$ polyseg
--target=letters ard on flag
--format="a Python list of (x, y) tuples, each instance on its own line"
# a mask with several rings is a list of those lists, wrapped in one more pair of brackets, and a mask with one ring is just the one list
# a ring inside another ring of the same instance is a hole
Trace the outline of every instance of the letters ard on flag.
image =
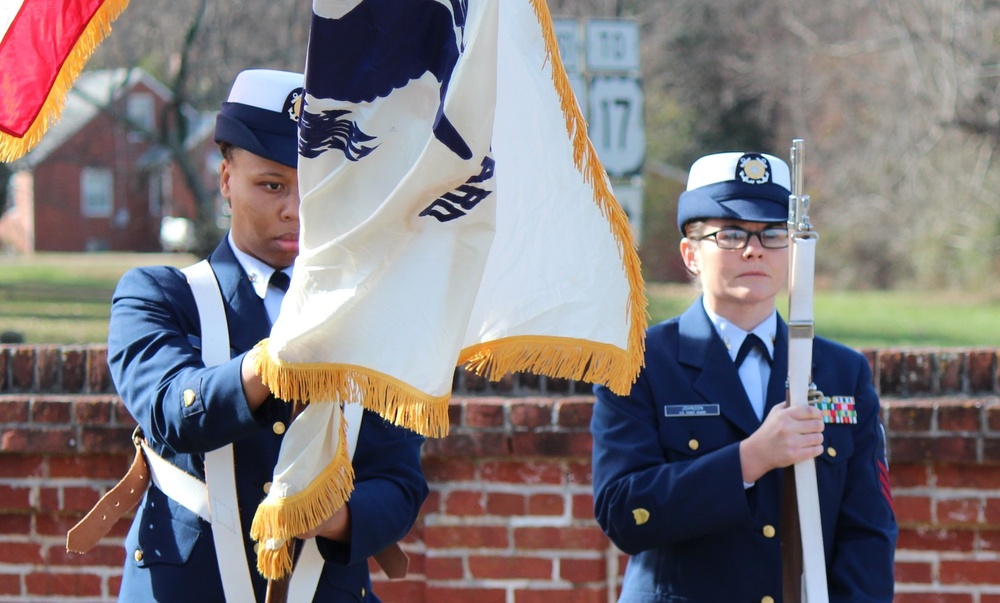
[(258, 570), (274, 579), (292, 569), (286, 542), (337, 510), (351, 494), (353, 475), (345, 449), (340, 404), (323, 402), (355, 400), (394, 423), (432, 437), (447, 434), (448, 406), (456, 364), (494, 380), (519, 371), (605, 384), (623, 395), (629, 391), (643, 360), (646, 302), (632, 231), (595, 154), (561, 60), (545, 0), (314, 0), (299, 131), (300, 251), (291, 286), (269, 338), (259, 344), (257, 371), (277, 397), (311, 403), (287, 431), (270, 491), (258, 509), (250, 533), (259, 543)]
[(96, 47), (110, 31), (112, 23), (128, 5), (128, 0), (3, 0), (0, 4), (0, 116), (0, 162), (9, 162), (20, 158), (38, 143), (49, 127), (60, 116), (68, 92)]

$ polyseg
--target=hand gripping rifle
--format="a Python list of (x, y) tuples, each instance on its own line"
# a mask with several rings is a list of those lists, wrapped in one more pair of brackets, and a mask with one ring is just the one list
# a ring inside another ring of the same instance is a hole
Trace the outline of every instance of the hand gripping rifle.
[[(808, 220), (809, 196), (803, 194), (803, 139), (794, 139), (791, 148), (791, 192), (789, 203), (789, 326), (787, 398), (789, 405), (807, 405), (814, 396), (821, 396), (811, 382), (812, 350), (814, 331), (813, 306), (815, 249), (819, 237)], [(783, 598), (785, 602), (828, 603), (826, 570), (815, 464), (813, 459), (794, 464), (794, 469), (784, 471), (785, 492), (782, 517)]]

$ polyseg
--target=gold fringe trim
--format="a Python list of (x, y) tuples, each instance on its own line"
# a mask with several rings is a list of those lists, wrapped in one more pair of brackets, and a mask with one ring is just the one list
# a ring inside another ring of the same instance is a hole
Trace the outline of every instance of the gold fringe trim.
[(445, 437), (449, 429), (448, 409), (451, 394), (433, 397), (391, 376), (364, 367), (327, 363), (287, 363), (276, 359), (267, 351), (269, 339), (264, 339), (254, 347), (262, 348), (256, 359), (255, 371), (275, 396), (283, 400), (311, 403), (341, 400), (360, 401), (366, 409), (373, 411), (392, 423), (428, 437)]
[(626, 387), (620, 379), (614, 379), (614, 385), (606, 383), (617, 394), (626, 396), (644, 362), (645, 336), (649, 318), (644, 284), (633, 231), (626, 214), (614, 197), (607, 174), (599, 160), (587, 132), (587, 125), (577, 103), (559, 53), (557, 38), (546, 0), (531, 0), (538, 21), (541, 27), (546, 49), (546, 60), (551, 65), (552, 80), (559, 97), (565, 120), (566, 131), (572, 142), (574, 153), (574, 163), (586, 182), (594, 187), (594, 200), (609, 223), (612, 233), (616, 240), (630, 289), (627, 311), (629, 315), (628, 357), (629, 369), (633, 373)]
[[(354, 473), (347, 447), (347, 422), (341, 419), (340, 436), (335, 457), (327, 467), (302, 491), (282, 499), (272, 500), (265, 499), (258, 507), (251, 526), (250, 536), (258, 543), (257, 563), (258, 571), (269, 580), (279, 579), (291, 571), (293, 566), (290, 551), (292, 538), (318, 526), (346, 503), (354, 489)], [(283, 541), (281, 546), (273, 549), (266, 544), (278, 541)]]
[(37, 145), (52, 123), (58, 120), (64, 108), (67, 94), (72, 88), (75, 81), (98, 45), (110, 34), (112, 22), (117, 19), (129, 4), (129, 0), (105, 0), (95, 13), (68, 54), (55, 79), (40, 110), (23, 136), (17, 136), (0, 132), (0, 162), (11, 162), (17, 160)]
[(632, 366), (630, 352), (615, 346), (581, 339), (547, 336), (517, 336), (475, 345), (463, 350), (460, 360), (467, 370), (495, 382), (508, 373), (524, 372), (605, 385), (617, 393), (623, 391), (627, 394), (635, 378)]

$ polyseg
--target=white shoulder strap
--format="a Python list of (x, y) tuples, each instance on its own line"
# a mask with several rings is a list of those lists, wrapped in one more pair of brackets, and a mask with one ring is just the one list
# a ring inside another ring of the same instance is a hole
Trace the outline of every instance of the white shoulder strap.
[[(256, 600), (245, 555), (233, 555), (232, 551), (244, 551), (243, 533), (238, 510), (233, 450), (231, 444), (205, 454), (205, 469), (212, 529), (216, 555), (226, 600), (230, 603), (252, 601)], [(183, 269), (193, 293), (198, 310), (201, 330), (202, 358), (206, 366), (214, 366), (230, 360), (230, 348), (228, 326), (218, 282), (208, 261), (202, 261)]]
[(230, 360), (230, 344), (227, 319), (220, 289), (216, 278), (208, 260), (203, 260), (193, 265), (182, 269), (192, 290), (198, 310), (201, 329), (202, 358), (206, 366), (215, 366)]

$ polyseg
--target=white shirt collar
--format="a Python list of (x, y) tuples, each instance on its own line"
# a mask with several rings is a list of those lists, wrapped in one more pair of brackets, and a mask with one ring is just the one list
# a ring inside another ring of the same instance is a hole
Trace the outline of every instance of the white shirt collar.
[(735, 361), (738, 352), (748, 334), (753, 333), (763, 341), (771, 358), (774, 358), (774, 351), (777, 323), (777, 313), (775, 309), (771, 315), (749, 332), (743, 330), (724, 318), (712, 312), (705, 303), (704, 297), (702, 297), (702, 304), (717, 333), (725, 344), (731, 358)]
[[(236, 258), (247, 275), (250, 282), (256, 294), (263, 300), (267, 292), (269, 281), (275, 269), (258, 259), (244, 252), (237, 247), (233, 241), (231, 231), (227, 236), (228, 242)], [(291, 277), (291, 266), (282, 270)]]

